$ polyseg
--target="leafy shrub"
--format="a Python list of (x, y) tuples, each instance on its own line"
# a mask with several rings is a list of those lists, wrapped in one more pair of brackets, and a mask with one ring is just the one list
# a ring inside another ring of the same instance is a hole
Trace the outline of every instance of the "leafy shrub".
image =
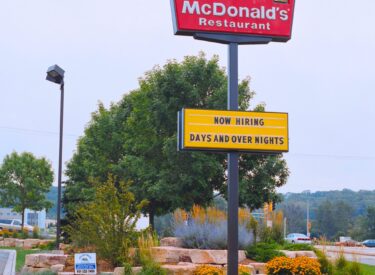
[(247, 226), (248, 230), (253, 232), (254, 238), (253, 243), (255, 244), (257, 241), (259, 230), (259, 225), (257, 220), (252, 216), (251, 216), (249, 221), (246, 226)]
[(282, 231), (280, 227), (278, 226), (274, 226), (271, 228), (264, 225), (260, 227), (259, 237), (261, 242), (269, 243), (278, 242), (276, 243), (282, 244), (284, 243), (284, 239)]
[(293, 259), (285, 257), (277, 257), (272, 260), (268, 263), (266, 265), (267, 274), (270, 275), (321, 275), (320, 266), (319, 262), (317, 260), (306, 257), (300, 257)]
[(75, 214), (74, 219), (71, 225), (64, 227), (64, 229), (68, 234), (75, 245), (79, 247), (94, 247), (100, 258), (107, 260), (114, 265), (123, 264), (130, 261), (129, 256), (129, 248), (135, 246), (137, 240), (136, 223), (140, 217), (142, 208), (146, 205), (145, 200), (138, 204), (136, 203), (134, 194), (129, 191), (130, 183), (121, 182), (115, 185), (114, 178), (110, 176), (106, 183), (96, 185), (95, 199), (91, 202), (82, 205)]
[(308, 244), (285, 244), (283, 247), (284, 250), (295, 251), (313, 251), (314, 249), (314, 247)]
[(245, 252), (248, 259), (249, 258), (255, 260), (259, 262), (267, 262), (271, 260), (276, 257), (285, 256), (285, 254), (279, 251), (280, 247), (278, 244), (272, 243), (258, 243), (254, 245), (252, 245), (247, 247)]
[(41, 250), (54, 250), (56, 246), (56, 241), (52, 241), (54, 242), (46, 242), (48, 243), (38, 245), (38, 247), (37, 248)]
[(12, 238), (18, 238), (19, 237), (19, 233), (17, 231), (13, 231), (12, 234)]
[(142, 275), (167, 275), (167, 273), (165, 269), (164, 269), (158, 264), (154, 262), (150, 262), (146, 264), (142, 267), (142, 270), (137, 274)]
[(203, 266), (198, 266), (193, 273), (193, 275), (224, 275), (224, 271), (220, 268), (212, 266), (206, 265), (201, 265)]
[(337, 270), (338, 271), (340, 272), (345, 270), (347, 268), (348, 264), (348, 262), (345, 257), (343, 251), (341, 251), (338, 256), (338, 257), (335, 262), (335, 266)]
[(125, 263), (123, 264), (124, 268), (124, 272), (123, 275), (133, 275), (132, 266), (130, 263)]
[(359, 263), (357, 262), (352, 262), (348, 268), (347, 268), (349, 272), (350, 275), (362, 275), (363, 273), (363, 272)]
[(23, 239), (27, 239), (29, 236), (28, 230), (26, 229), (22, 229), (24, 230), (20, 231), (20, 238)]
[[(205, 222), (201, 223), (194, 220), (186, 224), (182, 223), (182, 224), (175, 225), (174, 232), (174, 236), (181, 238), (185, 248), (212, 249), (227, 249), (227, 221), (222, 221), (215, 223)], [(253, 242), (253, 234), (247, 230), (246, 225), (239, 225), (239, 248), (243, 249)]]
[(33, 228), (32, 235), (34, 239), (38, 239), (40, 236), (40, 230), (38, 226), (34, 226)]

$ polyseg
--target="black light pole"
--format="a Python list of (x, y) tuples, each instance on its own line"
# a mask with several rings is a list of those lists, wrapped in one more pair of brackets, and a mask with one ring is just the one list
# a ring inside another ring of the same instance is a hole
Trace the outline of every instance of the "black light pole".
[(56, 249), (59, 249), (60, 238), (61, 232), (61, 220), (60, 216), (61, 208), (61, 189), (62, 167), (62, 156), (63, 134), (63, 121), (64, 99), (64, 75), (65, 71), (57, 65), (52, 65), (54, 66), (49, 67), (47, 71), (47, 75), (46, 80), (59, 84), (60, 84), (61, 95), (60, 106), (60, 120), (59, 143), (59, 151), (58, 184), (57, 210), (57, 220), (56, 241)]
[[(238, 184), (239, 180), (239, 154), (235, 152), (228, 153), (228, 275), (238, 275), (238, 218), (239, 196)], [(237, 111), (238, 109), (238, 43), (229, 43), (229, 57), (228, 66), (229, 70), (228, 75), (228, 110)]]

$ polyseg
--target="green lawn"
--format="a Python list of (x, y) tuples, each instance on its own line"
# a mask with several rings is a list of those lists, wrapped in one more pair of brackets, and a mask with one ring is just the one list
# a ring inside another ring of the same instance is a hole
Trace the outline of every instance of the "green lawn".
[(366, 264), (361, 264), (361, 267), (364, 273), (364, 275), (374, 275), (375, 273), (375, 266), (365, 265)]
[(41, 252), (41, 250), (33, 249), (29, 250), (25, 250), (20, 248), (6, 247), (0, 247), (0, 249), (12, 250), (16, 250), (17, 251), (16, 266), (16, 270), (17, 272), (21, 271), (21, 270), (25, 263), (25, 259), (26, 255), (31, 254), (35, 254)]

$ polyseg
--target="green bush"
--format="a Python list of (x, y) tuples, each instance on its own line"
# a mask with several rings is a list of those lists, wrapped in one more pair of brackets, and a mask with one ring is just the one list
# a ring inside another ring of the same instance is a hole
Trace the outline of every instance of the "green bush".
[(343, 253), (340, 253), (338, 257), (335, 262), (335, 266), (338, 272), (344, 272), (345, 270), (348, 266), (348, 262), (345, 257)]
[(95, 197), (93, 201), (82, 205), (78, 210), (71, 225), (64, 227), (74, 245), (84, 248), (94, 246), (99, 257), (108, 261), (114, 265), (123, 264), (130, 261), (129, 254), (129, 249), (136, 246), (138, 234), (136, 230), (136, 224), (141, 215), (141, 211), (147, 203), (145, 200), (138, 204), (133, 193), (129, 192), (130, 183), (121, 182), (115, 184), (115, 179), (110, 176), (106, 183), (96, 183)]
[(24, 230), (25, 231), (21, 231), (20, 234), (20, 238), (23, 239), (27, 239), (29, 237), (28, 232)]
[(284, 250), (293, 251), (312, 251), (314, 250), (313, 246), (312, 246), (308, 244), (284, 244), (283, 248)]
[(327, 256), (324, 252), (317, 249), (314, 249), (314, 251), (317, 256), (318, 260), (320, 264), (320, 269), (322, 274), (328, 275), (332, 275), (334, 274), (333, 272), (334, 268), (332, 263), (329, 261)]
[(167, 275), (167, 273), (165, 269), (164, 269), (158, 264), (154, 262), (150, 262), (146, 264), (145, 264), (139, 274), (140, 275)]
[(261, 242), (270, 243), (272, 243), (277, 242), (275, 243), (283, 244), (284, 242), (284, 238), (283, 233), (280, 227), (278, 226), (274, 226), (271, 228), (264, 226), (263, 225), (260, 229), (259, 236)]
[(33, 228), (32, 235), (34, 239), (39, 239), (40, 235), (40, 230), (38, 226), (34, 226)]
[(124, 263), (124, 271), (123, 275), (133, 275), (132, 266), (130, 263)]
[(363, 274), (363, 270), (362, 272), (361, 267), (359, 263), (357, 262), (352, 262), (348, 268), (347, 268), (350, 274), (351, 275), (361, 275)]
[(13, 231), (12, 234), (12, 238), (18, 238), (19, 237), (19, 233), (17, 231)]
[(257, 243), (257, 244), (247, 247), (245, 252), (247, 257), (247, 258), (255, 260), (259, 262), (267, 262), (271, 260), (276, 257), (283, 256), (285, 256), (285, 254), (277, 250), (281, 248), (280, 245), (273, 243)]
[(56, 241), (52, 241), (54, 242), (49, 242), (45, 244), (41, 244), (37, 247), (41, 250), (54, 250), (56, 246)]

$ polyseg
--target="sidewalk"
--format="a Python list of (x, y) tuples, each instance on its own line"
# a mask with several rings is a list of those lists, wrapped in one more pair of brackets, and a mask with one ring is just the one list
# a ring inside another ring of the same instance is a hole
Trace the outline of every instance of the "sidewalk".
[(0, 275), (15, 275), (16, 255), (16, 251), (14, 250), (0, 250)]

